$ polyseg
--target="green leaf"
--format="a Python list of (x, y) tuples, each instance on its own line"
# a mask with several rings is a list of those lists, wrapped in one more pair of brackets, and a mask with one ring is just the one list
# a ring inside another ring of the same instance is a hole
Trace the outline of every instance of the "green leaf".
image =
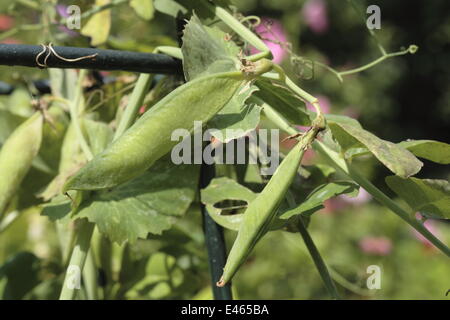
[(152, 0), (131, 0), (130, 5), (135, 11), (139, 17), (140, 17), (146, 20), (150, 20), (152, 19), (154, 15), (154, 11), (153, 2)]
[(214, 205), (225, 200), (239, 200), (244, 201), (248, 204), (256, 198), (257, 194), (236, 182), (236, 181), (226, 177), (214, 178), (207, 187), (201, 190), (201, 200), (213, 220), (220, 225), (228, 229), (238, 231), (243, 218), (243, 213), (230, 214), (226, 215), (221, 213), (227, 209), (225, 208), (216, 208)]
[(239, 48), (230, 41), (225, 40), (226, 34), (219, 30), (203, 26), (197, 16), (193, 15), (186, 25), (184, 30), (182, 50), (183, 56), (183, 68), (185, 77), (187, 81), (194, 79), (202, 75), (238, 70), (237, 66), (239, 63), (237, 56)]
[[(99, 12), (92, 16), (81, 30), (81, 34), (87, 36), (91, 38), (91, 45), (96, 46), (100, 45), (106, 42), (108, 38), (110, 32), (111, 26), (111, 10), (107, 9)], [(110, 3), (110, 0), (96, 0), (95, 3), (96, 6), (101, 6)]]
[(210, 121), (207, 126), (211, 128), (210, 133), (220, 141), (226, 143), (234, 139), (241, 138), (256, 128), (260, 120), (261, 107), (255, 104), (245, 102), (252, 94), (253, 92), (257, 90), (257, 87), (244, 85), (237, 91), (241, 94), (236, 94), (230, 100)]
[[(394, 173), (397, 175), (405, 178), (413, 175), (420, 171), (423, 163), (416, 158), (411, 152), (391, 142), (383, 140), (371, 133), (361, 128), (346, 124), (329, 121), (328, 124), (332, 132), (333, 136), (338, 142), (341, 147), (346, 157), (351, 157), (351, 150), (357, 148), (366, 148), (382, 163)], [(346, 154), (348, 150), (350, 150), (350, 154)]]
[(450, 219), (450, 185), (448, 181), (444, 180), (410, 178), (406, 179), (394, 176), (386, 176), (386, 182), (390, 188), (406, 201), (411, 208), (416, 212), (418, 211), (426, 216), (437, 218), (441, 218)]
[(437, 163), (444, 164), (450, 164), (450, 145), (446, 143), (441, 142), (432, 140), (409, 140), (398, 143), (400, 146), (407, 149), (417, 156)]
[(104, 233), (113, 241), (120, 243), (126, 241), (133, 242), (138, 238), (145, 238), (148, 233), (159, 234), (171, 227), (178, 217), (182, 217), (195, 197), (198, 177), (198, 166), (188, 165), (175, 165), (166, 157), (156, 162), (154, 166), (142, 175), (126, 183), (106, 191), (97, 192), (89, 199), (81, 205), (75, 217), (81, 218), (86, 217), (90, 221), (96, 223), (100, 232)]
[(172, 0), (154, 0), (154, 9), (158, 11), (171, 16), (175, 18), (177, 18), (184, 15), (188, 12), (188, 9), (183, 6), (176, 1)]
[(336, 181), (330, 183), (324, 184), (318, 187), (310, 193), (304, 202), (299, 205), (295, 208), (282, 212), (279, 216), (280, 219), (288, 219), (296, 215), (301, 214), (309, 216), (315, 212), (323, 208), (323, 202), (333, 197), (343, 194), (347, 194), (353, 197), (358, 194), (359, 187), (356, 183), (349, 181)]
[(280, 113), (284, 117), (293, 124), (307, 126), (311, 124), (311, 121), (308, 112), (306, 111), (304, 102), (297, 96), (288, 89), (282, 86), (266, 80), (259, 80), (255, 83), (260, 90), (254, 94), (255, 95)]

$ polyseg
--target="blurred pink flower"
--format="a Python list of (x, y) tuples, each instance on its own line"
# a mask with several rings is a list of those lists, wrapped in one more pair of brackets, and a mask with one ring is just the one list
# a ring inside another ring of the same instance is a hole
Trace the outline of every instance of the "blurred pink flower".
[[(282, 46), (287, 42), (286, 34), (281, 24), (278, 20), (263, 17), (260, 24), (255, 28), (256, 33), (260, 35), (267, 46), (273, 54), (273, 61), (276, 63), (280, 63), (286, 57), (287, 53), (286, 49)], [(251, 53), (254, 54), (258, 52), (257, 48), (251, 47)]]
[(358, 244), (360, 248), (364, 253), (381, 256), (385, 256), (389, 254), (392, 250), (392, 245), (391, 241), (387, 238), (383, 237), (364, 237), (364, 238), (360, 240)]
[[(438, 229), (437, 224), (435, 221), (429, 219), (424, 222), (424, 224), (425, 228), (435, 236), (439, 238), (440, 233)], [(434, 245), (422, 235), (414, 229), (413, 232), (415, 238), (419, 240), (422, 244), (428, 248), (434, 248)], [(416, 213), (416, 218), (420, 220), (421, 218), (422, 220), (422, 216), (420, 213)]]
[(57, 5), (56, 6), (56, 10), (60, 16), (64, 18), (68, 18), (70, 16), (67, 12), (67, 10), (68, 6), (59, 4)]
[(358, 195), (355, 197), (351, 197), (345, 194), (338, 196), (339, 199), (346, 203), (356, 205), (360, 205), (364, 204), (368, 202), (372, 199), (372, 197), (365, 189), (361, 188), (360, 187)]
[(4, 31), (9, 29), (13, 27), (14, 23), (14, 19), (11, 17), (7, 15), (0, 14), (0, 31)]
[(305, 19), (306, 23), (313, 32), (318, 34), (322, 34), (328, 30), (328, 24), (327, 7), (325, 1), (321, 0), (308, 0), (304, 6), (302, 12), (303, 18)]

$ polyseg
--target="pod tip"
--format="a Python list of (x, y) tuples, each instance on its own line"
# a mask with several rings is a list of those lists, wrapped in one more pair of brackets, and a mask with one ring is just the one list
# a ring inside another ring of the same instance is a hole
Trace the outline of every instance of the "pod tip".
[(216, 284), (217, 287), (223, 287), (225, 284), (225, 280), (224, 282), (223, 275), (218, 282)]

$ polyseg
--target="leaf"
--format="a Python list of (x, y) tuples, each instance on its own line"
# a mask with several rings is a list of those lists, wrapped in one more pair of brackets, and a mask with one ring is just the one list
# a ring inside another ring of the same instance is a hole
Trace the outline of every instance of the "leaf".
[(358, 194), (359, 187), (356, 183), (349, 181), (337, 181), (325, 184), (318, 187), (310, 193), (304, 202), (299, 205), (295, 208), (287, 210), (279, 215), (279, 218), (285, 220), (290, 218), (296, 215), (301, 214), (309, 216), (315, 212), (323, 208), (323, 202), (333, 197), (343, 194), (348, 194), (353, 197)]
[[(111, 10), (107, 9), (93, 15), (82, 29), (81, 32), (82, 35), (87, 36), (91, 38), (91, 45), (96, 46), (100, 45), (106, 42), (110, 32), (111, 24)], [(110, 3), (110, 0), (96, 0), (95, 3), (96, 6), (101, 6)]]
[(293, 124), (307, 126), (311, 124), (311, 121), (308, 112), (306, 111), (304, 102), (297, 96), (288, 89), (280, 85), (278, 85), (266, 80), (256, 80), (256, 86), (260, 89), (255, 95), (276, 110), (283, 116)]
[(391, 142), (383, 140), (371, 133), (361, 128), (346, 124), (329, 121), (328, 124), (334, 137), (342, 148), (345, 156), (348, 157), (347, 151), (356, 148), (362, 148), (366, 147), (375, 157), (394, 173), (397, 175), (405, 178), (413, 175), (420, 171), (423, 163), (416, 158), (411, 152)]
[(417, 156), (437, 163), (444, 164), (450, 164), (450, 145), (446, 143), (441, 142), (432, 140), (409, 140), (398, 143), (400, 146), (407, 149)]
[(106, 191), (98, 192), (81, 205), (75, 217), (81, 218), (86, 217), (90, 221), (96, 223), (100, 232), (104, 233), (113, 241), (120, 243), (126, 241), (133, 242), (138, 238), (145, 238), (148, 233), (159, 234), (171, 227), (175, 221), (185, 213), (195, 196), (198, 177), (198, 166), (186, 165), (175, 165), (166, 157), (157, 162), (152, 168), (140, 176), (126, 183)]
[(448, 181), (444, 180), (410, 178), (406, 179), (394, 176), (386, 176), (386, 182), (391, 189), (407, 202), (410, 207), (416, 212), (424, 213), (424, 215), (436, 218), (441, 218), (450, 219), (450, 185)]
[(171, 16), (175, 18), (185, 15), (188, 11), (184, 6), (173, 0), (154, 0), (154, 9), (158, 11)]
[(243, 137), (256, 128), (260, 120), (261, 107), (255, 104), (245, 103), (246, 100), (251, 96), (253, 92), (257, 90), (257, 87), (253, 86), (249, 87), (244, 84), (242, 88), (237, 91), (242, 93), (233, 96), (230, 100), (210, 121), (208, 125), (211, 129), (210, 133), (221, 142), (228, 143), (229, 141)]
[(225, 40), (226, 34), (218, 29), (214, 29), (203, 26), (197, 16), (193, 15), (186, 25), (184, 30), (182, 50), (183, 56), (183, 68), (185, 77), (187, 81), (194, 79), (202, 75), (238, 70), (237, 66), (239, 62), (236, 56), (240, 49), (230, 41)]
[(224, 210), (216, 207), (213, 205), (225, 200), (239, 200), (244, 201), (248, 204), (256, 198), (257, 194), (236, 182), (236, 181), (226, 177), (214, 178), (207, 187), (201, 190), (201, 200), (213, 220), (220, 225), (228, 229), (238, 231), (244, 215), (241, 213), (225, 215), (221, 214)]
[(150, 20), (153, 18), (154, 14), (153, 0), (131, 0), (130, 5), (135, 11), (139, 17), (140, 17), (146, 20)]

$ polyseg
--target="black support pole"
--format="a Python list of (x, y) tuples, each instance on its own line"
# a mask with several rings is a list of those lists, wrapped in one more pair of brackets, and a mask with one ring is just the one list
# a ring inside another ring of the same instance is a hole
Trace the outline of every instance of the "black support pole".
[[(213, 296), (215, 300), (232, 300), (231, 284), (229, 283), (222, 287), (218, 287), (216, 284), (222, 275), (226, 260), (226, 247), (222, 227), (217, 224), (209, 215), (204, 205), (201, 203), (201, 209), (203, 217), (203, 227), (205, 236), (205, 240), (208, 256), (209, 267), (211, 276)], [(215, 176), (215, 170), (214, 165), (201, 164), (200, 188), (205, 188)]]
[[(93, 48), (87, 48), (55, 46), (54, 51), (63, 59), (59, 58), (54, 54), (50, 54), (46, 63), (49, 68), (64, 68), (102, 70), (109, 71), (118, 70), (143, 73), (178, 74), (182, 73), (182, 68), (181, 61), (166, 55), (115, 50), (105, 50)], [(0, 65), (38, 67), (38, 62), (43, 64), (45, 57), (51, 51), (47, 48), (45, 53), (41, 54), (36, 62), (37, 57), (43, 50), (42, 46), (18, 44), (0, 44)], [(71, 62), (64, 59), (76, 59), (94, 55), (95, 57), (83, 59), (78, 61)]]

